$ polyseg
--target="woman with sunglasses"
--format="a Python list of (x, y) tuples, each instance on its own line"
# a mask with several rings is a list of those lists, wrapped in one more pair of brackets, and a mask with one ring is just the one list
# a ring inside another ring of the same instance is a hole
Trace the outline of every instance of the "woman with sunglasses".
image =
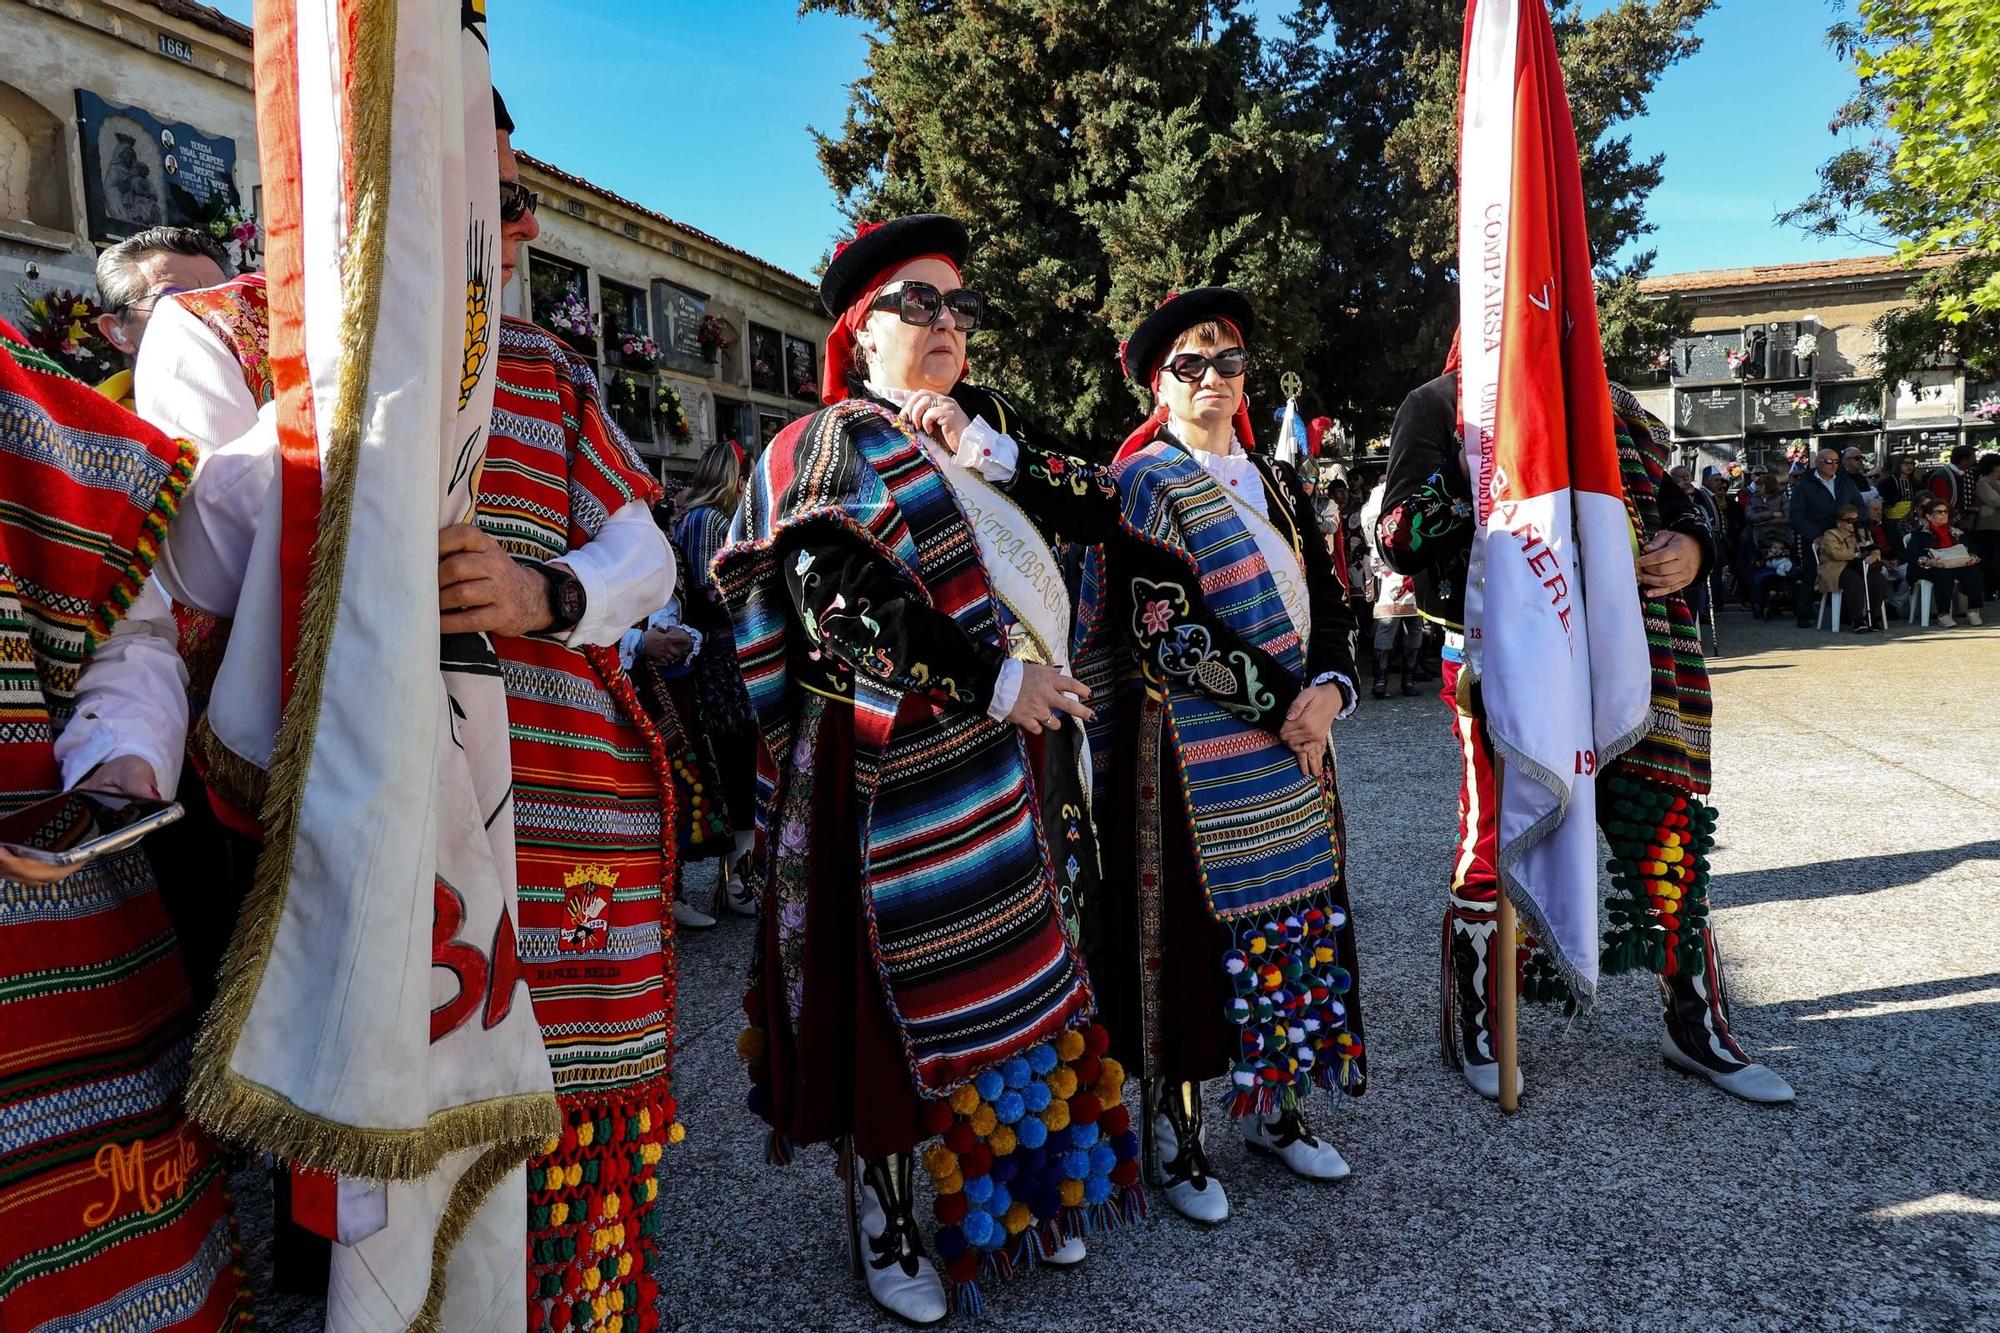
[[(1084, 1258), (1083, 1233), (1115, 1227), (1138, 1207), (1138, 1143), (1121, 1100), (1122, 1072), (1097, 1026), (1074, 923), (1075, 889), (1097, 863), (1073, 748), (1090, 691), (1066, 672), (1071, 618), (1061, 570), (1046, 540), (976, 469), (1018, 424), (999, 397), (964, 388), (966, 336), (984, 310), (959, 277), (969, 238), (956, 220), (928, 214), (865, 227), (827, 265), (820, 296), (836, 323), (826, 347), (822, 411), (782, 431), (758, 461), (715, 578), (730, 607), (748, 697), (765, 743), (759, 761), (766, 853), (758, 947), (741, 1046), (779, 1160), (797, 1143), (837, 1142), (856, 1159), (846, 1177), (859, 1186), (855, 1257), (873, 1299), (904, 1319), (925, 1324), (977, 1299), (977, 1280), (1045, 1262), (1066, 1267)], [(936, 1193), (938, 1274), (918, 1232), (912, 1190), (918, 1148), (941, 1135), (921, 1156)], [(932, 426), (949, 404), (962, 421), (948, 446)]]
[[(1150, 1157), (1168, 1203), (1198, 1225), (1220, 1224), (1230, 1208), (1203, 1152), (1200, 1082), (1229, 1075), (1226, 1109), (1241, 1122), (1246, 1147), (1309, 1180), (1336, 1180), (1349, 1172), (1336, 1149), (1312, 1135), (1302, 1112), (1313, 1086), (1361, 1092), (1366, 1072), (1344, 874), (1342, 823), (1327, 732), (1354, 707), (1353, 616), (1297, 472), (1252, 451), (1244, 384), (1254, 313), (1246, 297), (1225, 287), (1178, 293), (1139, 324), (1123, 348), (1126, 373), (1153, 392), (1158, 406), (1120, 448), (1112, 470), (1125, 519), (1156, 543), (1189, 558), (1199, 584), (1165, 580), (1135, 597), (1134, 628), (1163, 635), (1173, 652), (1129, 652), (1107, 704), (1116, 701), (1115, 792), (1106, 811), (1107, 862), (1130, 880), (1105, 896), (1123, 915), (1108, 918), (1094, 973), (1113, 1031), (1143, 1039), (1141, 1060), (1152, 1104)], [(1287, 693), (1291, 700), (1276, 717), (1222, 704), (1201, 688), (1207, 677), (1249, 673), (1241, 653), (1221, 653), (1184, 618), (1194, 586), (1206, 589), (1210, 612), (1265, 654), (1252, 694)]]

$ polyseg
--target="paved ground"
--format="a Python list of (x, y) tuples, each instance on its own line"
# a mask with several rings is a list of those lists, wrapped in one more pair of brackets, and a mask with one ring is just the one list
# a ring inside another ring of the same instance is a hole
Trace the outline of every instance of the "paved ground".
[[(1433, 699), (1370, 703), (1338, 732), (1374, 1076), (1370, 1095), (1318, 1119), (1355, 1167), (1348, 1182), (1315, 1189), (1223, 1143), (1210, 1154), (1236, 1208), (1224, 1229), (1201, 1234), (1160, 1206), (1147, 1224), (1097, 1244), (1083, 1269), (997, 1285), (985, 1325), (993, 1329), (1270, 1327), (1659, 1329), (2000, 1328), (2000, 766), (1991, 752), (2000, 627), (1832, 638), (1730, 617), (1714, 672), (1718, 715), (1716, 901), (1740, 1036), (1800, 1089), (1795, 1107), (1752, 1108), (1661, 1065), (1653, 988), (1640, 978), (1606, 983), (1597, 1016), (1574, 1023), (1531, 1009), (1521, 1031), (1528, 1095), (1512, 1120), (1474, 1096), (1435, 1056), (1436, 937), (1455, 784), (1453, 751)], [(823, 1149), (784, 1169), (765, 1167), (734, 1048), (747, 928), (737, 923), (686, 941), (682, 955), (680, 1091), (690, 1137), (667, 1160), (666, 1325), (700, 1329), (888, 1327), (846, 1276), (840, 1192)], [(287, 1327), (310, 1327), (310, 1309), (272, 1308)]]

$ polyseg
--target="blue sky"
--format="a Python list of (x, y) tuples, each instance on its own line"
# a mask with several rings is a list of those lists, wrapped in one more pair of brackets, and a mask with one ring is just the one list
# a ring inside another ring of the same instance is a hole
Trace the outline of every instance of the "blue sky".
[[(810, 275), (842, 223), (806, 127), (837, 131), (845, 113), (847, 82), (861, 72), (866, 47), (862, 24), (817, 15), (800, 19), (793, 0), (502, 0), (491, 7), (495, 75), (521, 128), (515, 142), (532, 153), (802, 275)], [(1699, 26), (1704, 49), (1663, 77), (1644, 118), (1628, 125), (1638, 153), (1666, 152), (1666, 178), (1647, 208), (1659, 231), (1641, 243), (1658, 249), (1657, 273), (1837, 256), (1869, 249), (1847, 241), (1819, 242), (1773, 224), (1772, 215), (1811, 192), (1814, 168), (1837, 147), (1826, 125), (1854, 81), (1820, 40), (1833, 14), (1828, 0), (1724, 0)], [(252, 0), (221, 0), (220, 9), (248, 22)], [(1261, 16), (1285, 13), (1288, 0), (1253, 0)], [(1609, 8), (1613, 0), (1586, 0), (1589, 10)]]

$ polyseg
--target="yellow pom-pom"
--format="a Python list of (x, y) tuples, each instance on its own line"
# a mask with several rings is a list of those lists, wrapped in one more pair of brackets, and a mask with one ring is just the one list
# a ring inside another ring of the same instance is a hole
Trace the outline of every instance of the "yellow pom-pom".
[(997, 1156), (1005, 1156), (1014, 1152), (1018, 1145), (1017, 1135), (1011, 1126), (1000, 1125), (986, 1138), (987, 1145), (991, 1152)]
[(595, 1291), (601, 1283), (597, 1268), (593, 1265), (585, 1268), (583, 1274), (583, 1285), (587, 1291)]
[(552, 1226), (562, 1226), (567, 1220), (569, 1212), (568, 1203), (558, 1202), (550, 1206), (550, 1222)]
[(559, 1147), (561, 1142), (559, 1137), (552, 1137), (543, 1144), (540, 1149), (540, 1154), (544, 1156), (551, 1154)]
[(1064, 1207), (1080, 1207), (1084, 1201), (1084, 1182), (1066, 1178), (1060, 1183), (1059, 1194)]
[(607, 1218), (615, 1218), (618, 1214), (621, 1205), (619, 1196), (614, 1193), (605, 1195), (604, 1206), (604, 1213)]
[(576, 1138), (579, 1145), (586, 1147), (590, 1146), (594, 1139), (595, 1123), (587, 1121), (576, 1129)]
[(1073, 1069), (1062, 1067), (1052, 1072), (1046, 1081), (1053, 1097), (1058, 1100), (1066, 1100), (1076, 1093), (1078, 1080)]
[[(606, 1318), (609, 1312), (609, 1301), (602, 1296), (593, 1298), (590, 1304), (594, 1317), (601, 1322)], [(595, 1290), (595, 1283), (591, 1287)]]
[(1031, 1212), (1024, 1203), (1014, 1202), (1004, 1215), (1003, 1221), (1008, 1234), (1017, 1235), (1024, 1231), (1031, 1225), (1033, 1220)]
[(683, 1124), (677, 1121), (668, 1129), (667, 1139), (669, 1143), (677, 1144), (683, 1141), (687, 1135)]
[[(638, 1118), (639, 1133), (644, 1134), (650, 1132), (652, 1122), (649, 1108), (641, 1108)], [(739, 1036), (739, 1045), (741, 1039)]]
[(953, 1111), (962, 1116), (969, 1116), (979, 1107), (980, 1099), (975, 1087), (968, 1083), (954, 1090), (948, 1100)]
[(958, 1169), (958, 1160), (956, 1154), (943, 1144), (938, 1142), (925, 1151), (923, 1161), (926, 1172), (934, 1178), (948, 1175)]
[(946, 1195), (956, 1193), (962, 1190), (964, 1185), (964, 1179), (961, 1173), (955, 1171), (946, 1176), (934, 1178), (933, 1185), (936, 1192), (941, 1195)]
[(1248, 945), (1248, 952), (1253, 955), (1262, 955), (1268, 947), (1265, 939), (1260, 935), (1252, 938)]
[(620, 1255), (619, 1267), (620, 1275), (625, 1276), (630, 1274), (633, 1262), (633, 1256), (630, 1252)]
[(1053, 1101), (1041, 1117), (1046, 1127), (1052, 1131), (1059, 1131), (1067, 1128), (1070, 1122), (1070, 1108), (1066, 1100)]
[(1065, 1032), (1057, 1039), (1056, 1048), (1059, 1058), (1065, 1062), (1077, 1060), (1084, 1053), (1085, 1043), (1083, 1034), (1079, 1030), (1072, 1029)]
[(567, 1186), (574, 1187), (580, 1184), (582, 1179), (582, 1168), (580, 1163), (573, 1163), (567, 1168), (566, 1177)]
[(609, 1298), (609, 1305), (614, 1314), (612, 1318), (616, 1318), (617, 1312), (622, 1312), (624, 1308), (624, 1293), (622, 1289), (613, 1289)]
[(657, 1164), (662, 1155), (662, 1146), (657, 1143), (647, 1143), (642, 1146), (641, 1155), (643, 1163), (650, 1166)]
[(608, 1318), (604, 1326), (605, 1333), (622, 1333), (622, 1315), (614, 1315)]
[(1100, 1090), (1106, 1087), (1114, 1089), (1122, 1088), (1126, 1073), (1121, 1063), (1107, 1055), (1101, 1059), (1099, 1084)]
[(1322, 965), (1333, 962), (1335, 958), (1335, 951), (1331, 946), (1321, 945), (1314, 950), (1313, 960), (1316, 965)]
[(657, 1178), (648, 1178), (645, 1183), (646, 1187), (646, 1198), (648, 1202), (654, 1201), (657, 1197), (659, 1183)]
[(970, 1126), (975, 1134), (984, 1137), (991, 1134), (998, 1125), (996, 1112), (992, 1106), (982, 1104), (970, 1117)]
[(748, 1027), (739, 1033), (737, 1040), (738, 1057), (748, 1064), (763, 1064), (766, 1052), (766, 1034), (761, 1027)]

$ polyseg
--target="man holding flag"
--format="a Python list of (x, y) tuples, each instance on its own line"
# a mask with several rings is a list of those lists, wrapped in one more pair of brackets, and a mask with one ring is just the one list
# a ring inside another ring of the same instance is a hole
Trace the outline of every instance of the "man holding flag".
[[(1465, 768), (1458, 853), (1444, 931), (1444, 1049), (1483, 1096), (1502, 1096), (1493, 1009), (1501, 973), (1488, 964), (1500, 889), (1525, 918), (1524, 957), (1530, 993), (1589, 1007), (1599, 973), (1596, 776), (1669, 719), (1657, 719), (1640, 593), (1658, 604), (1700, 577), (1701, 545), (1682, 515), (1628, 513), (1598, 330), (1575, 136), (1548, 17), (1540, 0), (1473, 0), (1467, 10), (1462, 78), (1460, 165), (1460, 330), (1444, 375), (1413, 392), (1396, 418), (1379, 538), (1391, 566), (1423, 577), (1427, 613), (1448, 626), (1443, 696), (1452, 705)], [(1687, 1008), (1668, 996), (1669, 1058), (1748, 1098), (1776, 1101), (1783, 1081), (1747, 1061), (1728, 1039), (1709, 932), (1698, 931), (1714, 1003)], [(1696, 819), (1682, 807), (1628, 869), (1656, 884), (1698, 864)], [(1623, 792), (1606, 815), (1616, 831), (1640, 816)], [(1715, 1041), (1674, 1032), (1692, 1017)], [(1674, 917), (1663, 894), (1647, 909)], [(1614, 947), (1613, 967), (1631, 960)]]

